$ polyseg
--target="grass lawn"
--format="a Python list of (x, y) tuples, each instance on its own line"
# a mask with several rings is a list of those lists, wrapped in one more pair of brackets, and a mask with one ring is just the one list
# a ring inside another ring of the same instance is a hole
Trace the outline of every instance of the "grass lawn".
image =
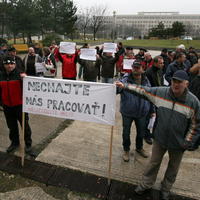
[[(183, 44), (188, 48), (191, 46), (195, 47), (196, 49), (200, 49), (200, 40), (194, 40), (190, 41), (182, 40), (123, 40), (121, 41), (125, 46), (129, 46), (146, 47), (171, 48), (176, 48), (177, 45)], [(88, 40), (85, 42), (91, 44), (89, 45), (98, 44), (96, 43), (102, 44), (105, 42), (113, 42), (110, 40), (105, 40), (101, 39), (103, 40), (95, 40), (97, 41), (92, 40)], [(82, 40), (74, 40), (75, 42), (80, 43), (84, 43), (84, 41)], [(120, 41), (115, 40), (115, 42), (119, 42)]]
[[(142, 47), (147, 47), (145, 48), (152, 47), (156, 47), (161, 49), (164, 48), (168, 48), (168, 49), (172, 48), (176, 48), (177, 45), (184, 44), (186, 48), (189, 48), (191, 46), (195, 47), (195, 48), (200, 50), (200, 40), (191, 40), (193, 41), (185, 40), (125, 40), (119, 41), (115, 40), (116, 44), (118, 42), (122, 42), (125, 46)], [(112, 40), (108, 40), (100, 39), (100, 40), (93, 41), (95, 40), (88, 40), (84, 42), (83, 40), (74, 40), (74, 42), (81, 44), (85, 43), (85, 42), (91, 45), (99, 45), (104, 43), (105, 42), (112, 42)], [(22, 39), (18, 39), (17, 42), (18, 43), (23, 43)], [(9, 44), (13, 44), (13, 40), (11, 40), (10, 39)], [(65, 40), (68, 41), (72, 41), (70, 40)]]
[(190, 41), (182, 40), (131, 40), (129, 41), (125, 40), (123, 41), (122, 41), (124, 45), (147, 47), (152, 47), (169, 48), (176, 48), (177, 45), (184, 44), (186, 48), (189, 48), (191, 46), (195, 47), (196, 49), (200, 49), (200, 40), (194, 40)]
[[(122, 42), (125, 46), (142, 47), (146, 47), (148, 50), (148, 47), (154, 47), (162, 49), (162, 48), (166, 48), (170, 49), (173, 48), (175, 49), (177, 45), (184, 44), (186, 48), (189, 48), (191, 46), (195, 47), (195, 48), (200, 50), (200, 40), (191, 40), (193, 41), (185, 40), (125, 40), (119, 41), (115, 40), (115, 42)], [(95, 40), (97, 41), (91, 40), (87, 40), (86, 43), (88, 43), (91, 45), (95, 45), (102, 44), (105, 42), (113, 42), (110, 40), (105, 40), (101, 39), (103, 40)], [(84, 43), (84, 41), (82, 40), (74, 40), (75, 42), (80, 43)]]

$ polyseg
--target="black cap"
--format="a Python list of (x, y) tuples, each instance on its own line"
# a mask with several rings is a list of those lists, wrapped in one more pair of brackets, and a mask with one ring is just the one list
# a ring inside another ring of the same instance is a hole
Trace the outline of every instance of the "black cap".
[(139, 50), (146, 52), (148, 51), (144, 48), (140, 48)]
[(8, 52), (12, 52), (17, 50), (13, 47), (9, 47), (11, 48), (8, 48)]
[(127, 45), (126, 50), (133, 50), (133, 47), (129, 46), (128, 47)]
[(193, 49), (194, 51), (195, 48), (191, 46), (187, 49), (191, 50), (189, 49)]
[(173, 79), (181, 81), (185, 80), (189, 80), (189, 76), (188, 76), (187, 72), (186, 72), (183, 70), (180, 70), (176, 71), (173, 75), (172, 79)]
[(168, 50), (168, 53), (172, 53), (174, 51), (172, 50)]
[(15, 59), (14, 58), (10, 56), (7, 56), (3, 58), (3, 64), (15, 64)]
[(167, 53), (168, 51), (168, 49), (167, 48), (163, 48), (162, 51), (163, 53)]
[(132, 67), (135, 68), (133, 67), (138, 67), (142, 66), (141, 60), (137, 60), (137, 59), (133, 62)]

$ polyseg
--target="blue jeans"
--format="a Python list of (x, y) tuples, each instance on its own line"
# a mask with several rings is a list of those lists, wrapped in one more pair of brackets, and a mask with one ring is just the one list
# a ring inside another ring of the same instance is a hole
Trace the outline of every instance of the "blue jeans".
[(143, 139), (145, 132), (146, 125), (145, 127), (146, 120), (146, 116), (145, 116), (141, 118), (137, 118), (129, 117), (122, 115), (123, 127), (123, 132), (122, 136), (123, 142), (123, 147), (124, 151), (129, 151), (130, 149), (131, 142), (130, 137), (130, 132), (133, 120), (135, 122), (136, 130), (136, 149), (140, 150), (141, 149), (143, 148)]
[(102, 77), (102, 81), (100, 82), (105, 83), (109, 83), (113, 84), (113, 78), (108, 78)]

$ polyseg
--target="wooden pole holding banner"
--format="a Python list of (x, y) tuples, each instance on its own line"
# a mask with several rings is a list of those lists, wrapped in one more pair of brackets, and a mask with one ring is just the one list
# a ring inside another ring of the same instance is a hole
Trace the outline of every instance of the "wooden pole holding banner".
[(24, 148), (25, 148), (24, 136), (25, 126), (25, 114), (26, 113), (22, 112), (22, 127), (20, 133), (20, 150), (21, 162), (22, 168), (24, 166), (24, 162), (25, 152)]
[(113, 137), (114, 126), (111, 127), (110, 144), (110, 148), (109, 157), (109, 162), (108, 177), (108, 185), (110, 185), (111, 181), (111, 171), (112, 157), (112, 151)]

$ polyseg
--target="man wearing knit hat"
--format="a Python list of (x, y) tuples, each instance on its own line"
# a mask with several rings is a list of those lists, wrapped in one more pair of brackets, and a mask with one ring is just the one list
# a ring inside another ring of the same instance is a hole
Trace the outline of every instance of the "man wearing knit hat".
[[(19, 138), (18, 121), (22, 126), (22, 77), (25, 75), (20, 73), (16, 68), (16, 66), (15, 59), (11, 56), (6, 56), (3, 60), (4, 69), (0, 74), (0, 95), (2, 99), (3, 109), (6, 121), (9, 131), (9, 136), (11, 143), (9, 147), (6, 149), (7, 153), (9, 153), (13, 152), (18, 148), (19, 144)], [(31, 147), (32, 143), (31, 134), (31, 130), (28, 121), (28, 115), (26, 112), (25, 117), (25, 139), (24, 137), (26, 147), (25, 150), (29, 155), (33, 155), (33, 153)]]

